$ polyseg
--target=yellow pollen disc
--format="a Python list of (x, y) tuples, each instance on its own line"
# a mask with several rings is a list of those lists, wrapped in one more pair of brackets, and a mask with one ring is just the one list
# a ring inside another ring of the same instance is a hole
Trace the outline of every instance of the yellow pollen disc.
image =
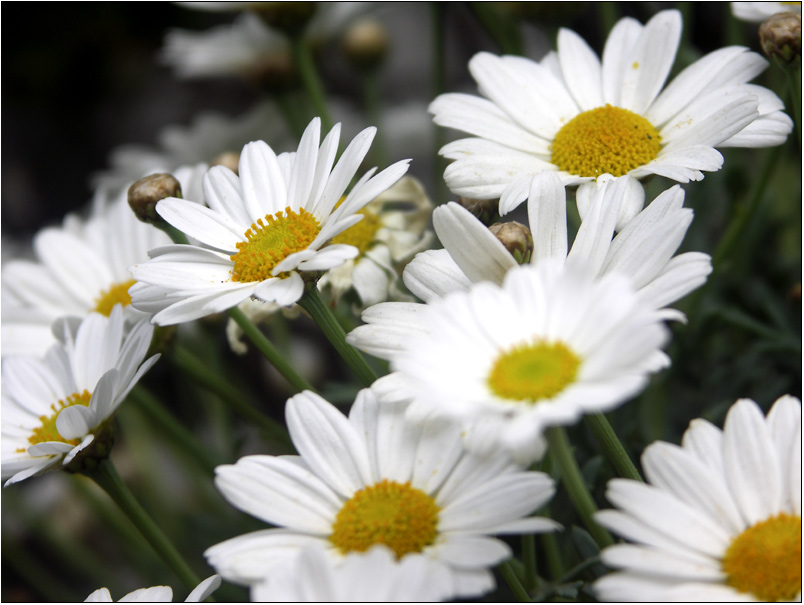
[(124, 307), (131, 304), (131, 298), (128, 292), (129, 288), (137, 282), (132, 279), (127, 281), (112, 285), (108, 290), (102, 291), (96, 301), (95, 311), (108, 317), (116, 304), (121, 303)]
[(237, 243), (238, 252), (230, 257), (234, 264), (231, 280), (243, 282), (258, 282), (274, 277), (271, 272), (276, 265), (291, 254), (306, 249), (314, 240), (320, 231), (320, 225), (314, 216), (302, 208), (296, 212), (287, 207), (284, 212), (280, 211), (273, 215), (266, 215), (265, 220), (259, 219), (244, 234), (247, 241)]
[(580, 176), (595, 177), (607, 173), (619, 177), (638, 167), (646, 165), (657, 157), (660, 150), (660, 135), (648, 120), (628, 110), (608, 105), (581, 113), (561, 128), (555, 137), (552, 146), (551, 162), (561, 170)]
[(354, 551), (364, 552), (376, 544), (384, 544), (393, 550), (398, 559), (411, 552), (420, 552), (436, 540), (439, 508), (431, 497), (419, 490), (410, 486), (409, 481), (403, 484), (392, 481), (384, 480), (358, 491), (347, 501), (337, 515), (329, 541), (344, 554)]
[(532, 344), (520, 345), (500, 354), (494, 363), (487, 379), (490, 390), (502, 398), (532, 403), (551, 398), (558, 394), (575, 381), (581, 360), (561, 342), (551, 343), (542, 341)]
[(728, 575), (727, 584), (741, 592), (750, 594), (759, 601), (791, 601), (801, 592), (801, 517), (783, 513), (752, 526), (736, 537), (727, 550), (722, 562), (722, 569)]
[[(62, 438), (56, 427), (56, 420), (60, 412), (65, 408), (75, 405), (89, 406), (91, 395), (86, 389), (81, 393), (75, 393), (56, 403), (50, 406), (54, 413), (50, 416), (40, 416), (41, 426), (34, 429), (28, 440), (31, 445), (39, 443), (55, 441), (75, 445), (80, 444), (80, 439), (74, 439), (70, 440)], [(25, 452), (26, 448), (19, 448), (17, 452)]]
[(332, 244), (347, 244), (358, 248), (361, 257), (367, 251), (370, 246), (375, 240), (376, 233), (382, 226), (378, 215), (368, 210), (360, 212), (364, 218), (359, 222), (333, 238), (332, 239)]

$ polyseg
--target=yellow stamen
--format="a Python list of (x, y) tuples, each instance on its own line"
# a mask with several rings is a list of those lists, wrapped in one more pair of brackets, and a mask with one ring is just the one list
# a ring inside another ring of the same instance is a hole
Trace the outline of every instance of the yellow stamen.
[(379, 216), (370, 210), (365, 209), (357, 214), (362, 214), (364, 218), (359, 222), (332, 239), (332, 244), (347, 244), (358, 248), (361, 257), (366, 252), (375, 240), (376, 234), (382, 225)]
[(384, 544), (393, 550), (398, 559), (411, 552), (420, 552), (436, 540), (439, 508), (431, 497), (419, 490), (410, 486), (409, 482), (402, 484), (392, 481), (384, 480), (356, 492), (344, 505), (337, 515), (329, 541), (343, 553), (357, 551), (362, 552), (377, 544)]
[(650, 122), (643, 117), (628, 110), (608, 105), (583, 112), (564, 125), (555, 137), (552, 146), (551, 162), (560, 169), (574, 175), (589, 177), (596, 177), (606, 173), (619, 177), (638, 167), (646, 165), (657, 157), (661, 147), (660, 135)]
[(530, 403), (534, 403), (544, 399), (549, 399), (560, 393), (575, 380), (580, 364), (580, 359), (561, 342), (551, 343), (542, 341), (531, 344), (520, 345), (501, 353), (494, 363), (487, 379), (489, 387), (493, 393), (503, 398)]
[(132, 279), (121, 283), (114, 284), (107, 290), (102, 291), (96, 301), (95, 311), (108, 317), (116, 304), (121, 304), (125, 307), (131, 304), (131, 298), (128, 292), (129, 288), (137, 282)]
[(750, 527), (735, 538), (727, 550), (722, 562), (722, 569), (728, 575), (727, 584), (741, 592), (750, 594), (759, 601), (792, 601), (801, 591), (801, 516), (782, 513), (777, 516), (765, 520)]
[[(40, 443), (56, 441), (73, 445), (77, 445), (81, 442), (78, 438), (69, 440), (62, 438), (56, 427), (56, 420), (60, 412), (65, 408), (75, 405), (79, 405), (88, 406), (91, 400), (91, 395), (86, 389), (81, 393), (75, 393), (56, 403), (50, 406), (54, 413), (49, 416), (42, 415), (39, 419), (42, 423), (40, 427), (35, 428), (28, 440), (31, 445)], [(27, 448), (19, 448), (17, 452), (24, 452)]]
[(231, 280), (242, 282), (258, 282), (271, 278), (273, 268), (291, 254), (306, 249), (314, 240), (320, 231), (320, 225), (314, 216), (302, 208), (296, 213), (288, 207), (283, 211), (278, 212), (274, 215), (265, 215), (265, 221), (259, 219), (243, 234), (248, 241), (237, 243), (238, 252), (230, 257), (234, 264)]

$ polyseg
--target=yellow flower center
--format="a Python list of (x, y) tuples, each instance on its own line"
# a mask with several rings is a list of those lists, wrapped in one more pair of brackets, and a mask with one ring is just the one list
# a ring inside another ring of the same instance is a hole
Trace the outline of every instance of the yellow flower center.
[(332, 244), (349, 244), (359, 249), (359, 256), (363, 256), (370, 246), (375, 240), (376, 233), (382, 226), (379, 216), (371, 211), (366, 209), (358, 214), (362, 214), (364, 218), (359, 222), (333, 238), (332, 239)]
[(728, 548), (722, 562), (722, 569), (728, 575), (727, 584), (741, 592), (750, 594), (759, 601), (791, 601), (801, 592), (801, 517), (783, 513), (751, 526), (739, 535)]
[(354, 551), (364, 552), (376, 544), (384, 544), (393, 550), (398, 559), (409, 553), (420, 552), (436, 540), (439, 508), (431, 497), (419, 490), (410, 486), (409, 481), (403, 484), (392, 481), (384, 480), (358, 491), (347, 501), (337, 515), (329, 541), (344, 554)]
[(109, 317), (114, 306), (119, 303), (125, 307), (131, 304), (131, 298), (128, 292), (129, 288), (137, 282), (132, 279), (121, 283), (114, 284), (107, 290), (102, 291), (96, 301), (95, 311)]
[(628, 110), (608, 105), (580, 113), (562, 127), (555, 137), (552, 146), (551, 162), (561, 170), (584, 177), (596, 177), (606, 173), (619, 177), (638, 167), (646, 165), (657, 157), (660, 150), (660, 135), (649, 121), (643, 117)]
[(551, 398), (558, 394), (575, 380), (581, 361), (570, 349), (560, 342), (550, 343), (541, 341), (532, 344), (520, 345), (500, 354), (494, 363), (487, 379), (491, 391), (502, 398), (532, 403)]
[(320, 231), (320, 225), (314, 216), (303, 208), (296, 212), (287, 207), (284, 212), (280, 211), (273, 215), (266, 215), (265, 220), (259, 219), (244, 234), (247, 241), (237, 243), (238, 252), (229, 258), (235, 263), (232, 274), (232, 281), (247, 282), (263, 281), (272, 277), (272, 269), (290, 254), (304, 250), (312, 243)]
[[(62, 400), (50, 406), (54, 413), (50, 416), (41, 415), (39, 419), (42, 425), (34, 429), (28, 440), (31, 445), (40, 443), (56, 441), (74, 445), (80, 444), (80, 439), (74, 439), (70, 440), (62, 438), (56, 427), (56, 420), (60, 412), (65, 408), (75, 405), (89, 406), (91, 395), (86, 389), (81, 393), (74, 393)], [(25, 452), (26, 448), (19, 448), (17, 452)]]

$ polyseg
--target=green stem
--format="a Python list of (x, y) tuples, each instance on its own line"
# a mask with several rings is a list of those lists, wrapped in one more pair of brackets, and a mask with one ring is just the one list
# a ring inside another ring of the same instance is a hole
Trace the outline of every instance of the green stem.
[(324, 301), (316, 285), (312, 284), (307, 287), (304, 294), (297, 304), (307, 311), (334, 347), (355, 373), (364, 386), (369, 386), (378, 378), (375, 372), (368, 364), (365, 359), (359, 351), (345, 341), (346, 333)]
[(290, 93), (283, 92), (275, 94), (274, 99), (278, 107), (282, 113), (295, 138), (301, 138), (307, 124), (300, 117), (297, 108), (297, 103), (291, 97)]
[(789, 89), (789, 94), (791, 105), (791, 111), (797, 136), (798, 145), (800, 150), (802, 141), (801, 134), (801, 123), (802, 115), (801, 110), (802, 106), (801, 73), (801, 65), (799, 61), (798, 65), (784, 64), (780, 65), (786, 77)]
[(175, 548), (134, 497), (119, 476), (110, 459), (106, 458), (100, 461), (97, 467), (90, 471), (84, 471), (84, 474), (92, 479), (100, 486), (128, 517), (154, 549), (181, 580), (191, 590), (199, 584), (200, 580), (190, 568)]
[(328, 131), (332, 128), (333, 123), (328, 110), (322, 85), (320, 81), (310, 48), (302, 34), (291, 37), (291, 48), (294, 60), (300, 73), (305, 91), (317, 114), (321, 118), (323, 130)]
[(766, 189), (768, 183), (777, 165), (782, 146), (777, 146), (767, 154), (759, 176), (744, 203), (735, 210), (734, 216), (724, 235), (713, 254), (713, 272), (717, 273), (721, 271), (726, 260), (732, 253), (752, 219)]
[(532, 534), (526, 534), (522, 536), (522, 548), (524, 571), (524, 575), (523, 584), (528, 591), (535, 590), (538, 586), (538, 581), (536, 557), (535, 542), (535, 536)]
[[(544, 549), (547, 561), (547, 565), (549, 569), (553, 581), (557, 581), (564, 573), (564, 567), (555, 536), (553, 533), (546, 533), (541, 535), (540, 540)], [(545, 510), (545, 516), (549, 518), (549, 511)]]
[(615, 542), (610, 533), (593, 521), (593, 514), (597, 511), (597, 507), (583, 480), (580, 470), (571, 451), (569, 440), (563, 427), (551, 427), (547, 433), (550, 449), (551, 459), (558, 465), (563, 483), (575, 508), (592, 536), (601, 548), (611, 545)]
[(532, 601), (527, 591), (520, 581), (512, 567), (510, 560), (507, 560), (500, 564), (498, 568), (500, 573), (514, 593), (519, 602), (532, 602)]
[(184, 346), (175, 346), (169, 359), (173, 363), (184, 373), (190, 377), (199, 385), (218, 396), (224, 402), (237, 414), (266, 433), (272, 438), (280, 440), (283, 444), (292, 448), (292, 444), (284, 426), (260, 412), (248, 404), (246, 396), (217, 373), (209, 371), (209, 367)]
[(214, 469), (219, 463), (210, 453), (208, 449), (202, 446), (191, 432), (172, 415), (165, 408), (153, 394), (141, 384), (137, 384), (132, 390), (129, 396), (134, 403), (151, 419), (152, 424), (165, 433), (169, 439), (178, 445), (188, 454), (188, 458), (195, 461), (210, 476), (214, 475)]
[(227, 311), (228, 315), (233, 319), (246, 335), (268, 360), (279, 372), (297, 391), (310, 390), (314, 390), (312, 386), (292, 368), (282, 355), (265, 336), (247, 317), (238, 307), (233, 307)]
[(592, 431), (599, 443), (606, 457), (620, 476), (626, 478), (638, 481), (644, 481), (604, 414), (599, 414), (585, 415), (584, 420), (587, 425)]

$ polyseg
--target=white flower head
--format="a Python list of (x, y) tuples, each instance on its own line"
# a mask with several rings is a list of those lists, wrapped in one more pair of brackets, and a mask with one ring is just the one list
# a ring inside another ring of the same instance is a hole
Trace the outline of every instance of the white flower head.
[[(618, 272), (628, 277), (642, 299), (656, 310), (676, 301), (703, 284), (711, 270), (711, 259), (706, 253), (692, 252), (675, 255), (693, 219), (693, 210), (683, 207), (684, 191), (677, 185), (665, 191), (627, 223), (619, 233), (615, 233), (623, 205), (629, 201), (628, 191), (634, 181), (631, 177), (601, 177), (596, 187), (587, 190), (590, 195), (578, 195), (577, 203), (583, 220), (572, 246), (568, 246), (566, 202), (566, 192), (555, 172), (543, 172), (532, 179), (528, 200), (528, 217), (534, 245), (530, 263), (535, 264), (545, 259), (556, 259), (568, 265), (581, 266), (596, 275)], [(405, 269), (403, 279), (408, 288), (422, 300), (429, 301), (455, 290), (467, 290), (472, 283), (487, 281), (501, 284), (507, 272), (517, 266), (517, 262), (491, 232), (467, 210), (453, 201), (434, 210), (433, 220), (436, 232), (445, 249), (419, 254)], [(683, 313), (670, 309), (662, 311), (666, 317), (683, 320)]]
[[(590, 183), (603, 174), (630, 175), (638, 179), (654, 174), (682, 182), (702, 180), (704, 171), (719, 170), (724, 159), (714, 147), (762, 147), (782, 144), (793, 127), (791, 119), (782, 113), (783, 103), (771, 90), (747, 83), (767, 67), (765, 59), (743, 47), (726, 47), (708, 54), (681, 72), (668, 86), (664, 86), (676, 55), (682, 26), (681, 15), (676, 9), (659, 12), (644, 26), (632, 18), (621, 19), (611, 31), (601, 59), (578, 34), (563, 28), (558, 33), (558, 49), (539, 62), (516, 56), (497, 56), (483, 52), (470, 59), (469, 68), (484, 98), (461, 94), (442, 94), (429, 107), (436, 123), (475, 135), (446, 145), (440, 153), (453, 161), (443, 174), (450, 189), (460, 195), (484, 199), (500, 197), (500, 214), (509, 212), (527, 198), (531, 176), (546, 170), (557, 172), (566, 186)], [(628, 208), (641, 203), (645, 191), (635, 185)]]
[(68, 320), (56, 322), (53, 330), (62, 341), (50, 348), (43, 360), (34, 357), (16, 356), (4, 358), (2, 368), (2, 479), (7, 486), (60, 465), (68, 465), (77, 454), (93, 442), (96, 430), (113, 414), (139, 379), (158, 360), (158, 354), (144, 361), (154, 328), (146, 320), (139, 321), (125, 337), (122, 306), (117, 304), (108, 317), (92, 312), (79, 323)]
[(606, 497), (618, 510), (599, 511), (594, 520), (633, 543), (610, 546), (602, 552), (602, 561), (610, 567), (621, 570), (601, 578), (593, 585), (599, 600), (663, 602), (674, 601), (801, 601), (801, 401), (788, 395), (777, 400), (765, 418), (756, 402), (742, 398), (730, 408), (722, 431), (704, 419), (693, 420), (683, 437), (681, 447), (660, 441), (647, 447), (642, 459), (648, 484), (620, 478), (609, 482)]
[[(379, 405), (371, 390), (361, 390), (347, 418), (321, 397), (306, 391), (287, 400), (286, 417), (291, 437), (301, 456), (248, 456), (216, 470), (216, 486), (233, 506), (275, 526), (228, 540), (205, 551), (208, 562), (227, 580), (253, 585), (276, 576), (279, 564), (300, 554), (306, 546), (322, 545), (332, 566), (363, 566), (366, 583), (374, 582), (367, 574), (379, 554), (344, 562), (351, 553), (366, 551), (379, 543), (391, 549), (401, 565), (411, 556), (422, 557), (428, 566), (445, 570), (434, 570), (431, 577), (448, 579), (446, 598), (481, 595), (495, 587), (489, 567), (511, 556), (507, 545), (489, 534), (511, 534), (553, 531), (558, 524), (541, 517), (526, 517), (553, 496), (553, 482), (545, 473), (522, 471), (501, 453), (478, 457), (464, 451), (457, 425), (439, 422), (411, 424), (405, 421), (405, 405)], [(304, 562), (296, 570), (303, 574)]]
[(333, 565), (323, 545), (314, 544), (305, 548), (300, 555), (291, 559), (268, 574), (264, 580), (251, 587), (251, 601), (259, 602), (435, 602), (444, 600), (450, 596), (450, 580), (448, 572), (442, 567), (431, 565), (424, 555), (408, 555), (398, 562), (393, 551), (384, 545), (376, 545), (364, 552), (349, 553)]
[(346, 338), (352, 345), (389, 360), (396, 373), (382, 380), (383, 385), (402, 379), (402, 388), (413, 401), (407, 415), (415, 419), (432, 414), (459, 418), (463, 426), (467, 448), (482, 454), (497, 449), (507, 450), (519, 462), (526, 465), (543, 453), (542, 433), (547, 427), (574, 423), (584, 414), (610, 410), (645, 388), (649, 375), (670, 363), (660, 348), (669, 336), (658, 313), (639, 300), (625, 276), (610, 273), (596, 279), (580, 268), (547, 259), (534, 266), (526, 265), (508, 270), (501, 287), (489, 282), (474, 284), (468, 292), (458, 291), (426, 304), (385, 303), (369, 308), (362, 316), (367, 325), (356, 328)]
[(71, 216), (66, 219), (63, 228), (46, 228), (37, 233), (33, 243), (38, 261), (13, 260), (3, 265), (2, 282), (3, 305), (2, 338), (4, 355), (43, 355), (56, 341), (51, 330), (54, 320), (64, 316), (84, 317), (94, 311), (107, 315), (117, 303), (124, 305), (124, 316), (130, 324), (150, 315), (132, 307), (128, 291), (134, 281), (128, 270), (130, 265), (147, 259), (148, 250), (171, 242), (164, 232), (138, 220), (128, 205), (125, 192), (108, 204), (101, 204), (86, 222)]
[[(135, 590), (122, 597), (118, 602), (172, 602), (173, 598), (172, 588), (168, 586), (155, 586)], [(220, 576), (216, 574), (204, 580), (188, 595), (184, 602), (202, 602), (220, 586), (221, 582)], [(109, 603), (114, 602), (108, 588), (100, 588), (89, 595), (83, 602), (90, 602)]]
[(404, 177), (395, 185), (368, 204), (362, 212), (364, 219), (332, 240), (336, 243), (350, 244), (358, 248), (361, 254), (326, 273), (318, 283), (322, 290), (331, 290), (333, 299), (337, 300), (353, 287), (363, 308), (390, 299), (401, 300), (410, 297), (401, 292), (397, 286), (398, 272), (396, 267), (430, 245), (433, 239), (433, 233), (427, 229), (432, 211), (432, 203), (419, 182), (412, 177)]
[(376, 130), (368, 127), (352, 141), (333, 168), (341, 125), (336, 125), (319, 146), (320, 119), (315, 118), (305, 130), (296, 153), (275, 154), (266, 143), (259, 141), (247, 144), (240, 155), (239, 176), (223, 166), (213, 166), (204, 178), (205, 195), (209, 208), (184, 200), (168, 198), (157, 203), (157, 211), (168, 223), (204, 245), (173, 245), (151, 250), (151, 261), (130, 268), (138, 283), (131, 289), (132, 305), (142, 310), (155, 313), (153, 322), (164, 325), (188, 321), (231, 308), (251, 296), (284, 306), (292, 305), (302, 296), (304, 285), (300, 272), (329, 270), (358, 255), (358, 249), (351, 245), (332, 244), (330, 240), (361, 220), (360, 210), (404, 175), (408, 168), (408, 160), (399, 161), (375, 176), (373, 168), (358, 181), (340, 205), (336, 206), (367, 152)]
[(801, 2), (731, 2), (731, 11), (734, 17), (741, 20), (754, 23), (760, 23), (766, 20), (775, 14), (787, 12), (801, 14)]

